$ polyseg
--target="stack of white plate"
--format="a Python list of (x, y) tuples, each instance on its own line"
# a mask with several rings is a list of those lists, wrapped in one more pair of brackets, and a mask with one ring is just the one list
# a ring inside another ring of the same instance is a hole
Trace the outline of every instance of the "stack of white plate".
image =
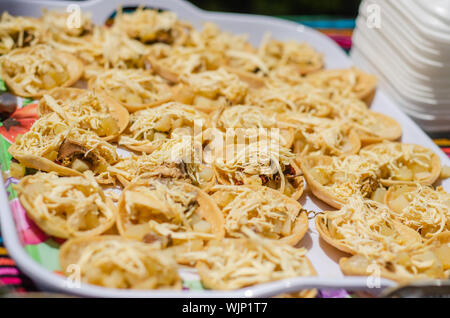
[(450, 0), (364, 0), (361, 5), (360, 12), (353, 37), (353, 46), (351, 55), (355, 65), (378, 76), (383, 89), (394, 98), (404, 111), (414, 119), (424, 129), (430, 132), (450, 132)]

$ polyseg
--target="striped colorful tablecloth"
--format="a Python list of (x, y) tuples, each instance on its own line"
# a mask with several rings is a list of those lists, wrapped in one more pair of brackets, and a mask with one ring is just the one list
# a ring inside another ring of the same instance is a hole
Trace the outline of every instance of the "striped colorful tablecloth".
[[(17, 268), (14, 260), (10, 258), (3, 244), (3, 240), (0, 236), (0, 285), (6, 286), (5, 292), (10, 291), (18, 292), (20, 293), (30, 291), (36, 291), (37, 289), (31, 280), (26, 276)], [(1, 298), (1, 291), (0, 296)]]
[[(351, 47), (351, 37), (355, 23), (353, 19), (330, 19), (322, 16), (316, 17), (282, 16), (284, 18), (305, 24), (306, 25), (317, 29), (333, 39), (345, 50), (349, 51)], [(3, 245), (2, 239), (0, 236), (0, 284), (5, 285), (18, 292), (35, 291), (36, 289), (32, 281), (20, 272), (17, 268), (14, 261), (9, 257), (7, 252)], [(434, 140), (442, 149), (445, 152), (450, 156), (450, 136), (440, 136), (441, 138)], [(326, 297), (345, 297), (345, 295), (341, 293), (338, 294), (322, 295)]]

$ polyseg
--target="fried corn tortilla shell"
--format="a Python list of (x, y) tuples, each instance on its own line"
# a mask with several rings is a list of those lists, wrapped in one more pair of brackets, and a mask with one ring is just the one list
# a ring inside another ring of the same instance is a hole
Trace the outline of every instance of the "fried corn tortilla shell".
[(19, 200), (24, 207), (29, 217), (47, 234), (61, 238), (82, 237), (99, 235), (107, 231), (114, 225), (117, 213), (116, 208), (110, 198), (106, 197), (101, 188), (97, 183), (91, 173), (82, 176), (68, 177), (59, 177), (54, 173), (39, 173), (25, 177), (14, 187), (18, 194)]
[(437, 235), (432, 239), (427, 241), (425, 245), (430, 246), (434, 254), (438, 257), (442, 264), (445, 271), (447, 271), (447, 275), (450, 276), (450, 272), (448, 272), (450, 269), (450, 233), (448, 230)]
[(244, 82), (235, 74), (229, 72), (223, 67), (213, 71), (206, 71), (199, 73), (182, 75), (180, 79), (181, 83), (173, 88), (174, 98), (176, 101), (190, 105), (208, 114), (219, 109), (232, 105), (237, 105), (243, 103), (248, 91), (248, 85)]
[[(84, 65), (78, 58), (68, 53), (52, 49), (48, 49), (53, 58), (54, 63), (58, 62), (60, 66), (64, 68), (64, 71), (67, 78), (64, 82), (60, 83), (49, 84), (45, 87), (38, 88), (34, 94), (26, 90), (23, 86), (17, 79), (17, 75), (26, 75), (24, 74), (18, 73), (18, 70), (9, 70), (9, 68), (4, 65), (4, 60), (1, 62), (2, 66), (0, 69), (0, 73), (1, 77), (5, 82), (8, 88), (17, 96), (29, 98), (39, 98), (41, 97), (55, 87), (67, 87), (71, 86), (80, 79), (84, 71)], [(8, 58), (18, 56), (25, 56), (29, 55), (31, 59), (34, 53), (32, 52), (38, 48), (36, 47), (29, 47), (27, 48), (17, 49), (9, 53), (6, 57)], [(27, 67), (27, 65), (17, 65), (20, 67)], [(52, 81), (56, 81), (53, 78)]]
[(416, 231), (399, 222), (392, 216), (388, 207), (379, 203), (359, 197), (354, 197), (341, 209), (337, 211), (327, 212), (318, 216), (316, 220), (316, 227), (322, 239), (338, 249), (355, 256), (348, 258), (340, 259), (341, 270), (347, 275), (370, 275), (371, 265), (377, 265), (383, 275), (390, 279), (399, 280), (430, 278), (442, 278), (446, 275), (443, 264), (449, 259), (445, 255), (449, 247), (445, 247), (447, 250), (441, 250), (441, 241), (447, 239), (446, 233), (440, 241), (436, 237), (434, 241), (439, 242), (438, 246), (431, 243), (433, 240), (424, 241)]
[(123, 185), (127, 185), (137, 179), (142, 179), (160, 176), (187, 181), (203, 189), (209, 188), (215, 181), (214, 172), (212, 168), (206, 165), (198, 155), (202, 145), (192, 137), (190, 139), (185, 136), (174, 136), (163, 143), (149, 155), (145, 154), (138, 156), (134, 156), (120, 159), (115, 165), (108, 167), (109, 181), (113, 184), (116, 177)]
[(125, 33), (130, 37), (139, 41), (145, 44), (151, 44), (160, 42), (170, 44), (174, 42), (178, 42), (180, 37), (186, 37), (185, 31), (175, 12), (169, 11), (161, 11), (139, 7), (137, 10), (131, 13), (123, 13), (120, 7), (112, 27), (116, 31)]
[[(280, 193), (282, 193), (296, 200), (300, 199), (303, 193), (304, 189), (304, 183), (302, 178), (300, 175), (300, 171), (295, 163), (292, 161), (290, 165), (294, 173), (292, 175), (294, 184), (291, 184), (292, 189), (287, 190)], [(236, 181), (230, 182), (227, 175), (221, 172), (217, 169), (214, 169), (216, 178), (218, 183), (224, 185), (241, 185), (241, 181)], [(253, 179), (256, 185), (261, 182), (261, 184), (267, 183), (264, 174), (260, 181)], [(247, 185), (251, 185), (252, 180), (248, 180), (248, 183), (243, 182), (242, 184)], [(275, 186), (279, 186), (279, 184), (275, 184)], [(278, 190), (279, 188), (274, 189)]]
[(348, 202), (338, 211), (324, 212), (316, 217), (316, 228), (323, 239), (331, 245), (342, 251), (352, 254), (358, 253), (373, 256), (379, 256), (390, 253), (397, 253), (402, 250), (414, 249), (421, 245), (423, 241), (419, 234), (415, 231), (397, 221), (391, 214), (387, 206), (381, 203), (371, 200), (367, 200), (360, 196), (348, 198)]
[(181, 75), (170, 69), (165, 66), (156, 59), (154, 57), (148, 56), (147, 58), (154, 72), (166, 80), (174, 84), (180, 83), (180, 79)]
[(387, 186), (401, 184), (414, 184), (419, 183), (425, 185), (431, 185), (439, 178), (441, 170), (441, 163), (439, 158), (436, 153), (429, 149), (419, 145), (394, 142), (385, 142), (377, 144), (370, 145), (361, 149), (360, 156), (367, 158), (378, 164), (382, 168), (381, 183)]
[(325, 187), (321, 183), (313, 171), (313, 167), (320, 165), (331, 165), (333, 160), (332, 157), (326, 156), (322, 156), (319, 155), (315, 156), (305, 156), (298, 158), (297, 162), (300, 164), (300, 168), (307, 183), (313, 194), (318, 198), (329, 205), (335, 208), (341, 208), (345, 203), (345, 199), (337, 196), (331, 191)]
[[(261, 283), (269, 282), (265, 280), (256, 278), (254, 282), (246, 282), (240, 283), (238, 278), (235, 280), (239, 282), (234, 282), (230, 279), (233, 282), (227, 282), (219, 283), (214, 274), (209, 273), (210, 269), (206, 263), (202, 262), (197, 262), (196, 268), (201, 278), (202, 283), (206, 288), (210, 289), (223, 290), (227, 290), (247, 287)], [(317, 275), (311, 262), (306, 258), (304, 261), (306, 264), (307, 271), (310, 275), (307, 276), (317, 276)], [(313, 298), (316, 294), (315, 290), (311, 290), (302, 294), (294, 296), (296, 298)], [(243, 281), (251, 281), (252, 277), (247, 279), (243, 279)], [(307, 275), (298, 275), (294, 277), (303, 276)]]
[(151, 75), (148, 71), (142, 70), (126, 70), (112, 69), (91, 78), (88, 83), (89, 89), (108, 95), (118, 101), (130, 112), (135, 112), (144, 109), (155, 107), (168, 102), (173, 99), (171, 88), (162, 78)]
[(40, 171), (51, 172), (55, 172), (59, 175), (64, 176), (80, 176), (83, 174), (78, 171), (61, 165), (51, 161), (46, 158), (31, 154), (27, 154), (16, 152), (12, 144), (8, 150), (12, 157), (20, 162), (20, 164), (27, 168), (35, 169)]
[(402, 135), (402, 128), (400, 124), (393, 118), (383, 114), (370, 111), (370, 117), (380, 123), (384, 123), (380, 130), (373, 129), (369, 132), (357, 129), (359, 130), (361, 142), (365, 145), (367, 145), (381, 142), (384, 140), (395, 141), (400, 139)]
[[(67, 119), (70, 123), (83, 115), (87, 115), (86, 122), (78, 122), (79, 125), (86, 126), (81, 128), (93, 131), (99, 134), (104, 140), (109, 141), (114, 139), (124, 131), (128, 125), (129, 121), (129, 114), (126, 108), (110, 97), (100, 92), (94, 92), (87, 90), (75, 88), (55, 88), (47, 94), (57, 102), (57, 109), (48, 104), (45, 97), (40, 100), (38, 110), (38, 114), (41, 116), (51, 112), (57, 112), (63, 119)], [(100, 122), (99, 127), (90, 127), (90, 121), (96, 119)], [(90, 105), (96, 101), (98, 101), (98, 106)], [(112, 122), (106, 115), (110, 115), (114, 121)], [(83, 114), (83, 105), (87, 108)], [(67, 116), (73, 116), (72, 120)], [(83, 101), (88, 104), (82, 105)]]
[(145, 57), (149, 53), (150, 47), (146, 46), (140, 42), (129, 37), (123, 33), (106, 26), (95, 26), (93, 35), (89, 42), (89, 46), (83, 48), (83, 51), (87, 51), (87, 57), (90, 57), (86, 67), (84, 77), (87, 81), (108, 69), (142, 69), (146, 68), (146, 61)]
[(382, 142), (384, 140), (395, 141), (401, 138), (402, 134), (402, 127), (394, 118), (368, 109), (366, 104), (355, 98), (344, 98), (335, 103), (334, 117), (347, 121), (356, 129), (363, 145), (365, 145)]
[(225, 222), (225, 228), (228, 237), (242, 237), (243, 235), (240, 230), (243, 226), (254, 230), (257, 234), (270, 239), (274, 239), (280, 242), (294, 246), (301, 240), (307, 231), (308, 227), (308, 218), (306, 213), (299, 202), (274, 190), (267, 187), (266, 186), (215, 186), (210, 191), (211, 196), (215, 201), (224, 214)]
[(339, 265), (344, 275), (349, 276), (369, 276), (374, 275), (374, 269), (376, 268), (377, 273), (382, 277), (388, 279), (401, 283), (407, 283), (408, 281), (417, 280), (446, 279), (449, 277), (441, 270), (439, 264), (435, 271), (433, 268), (430, 272), (413, 275), (412, 273), (405, 274), (401, 272), (396, 272), (395, 267), (392, 263), (378, 264), (361, 255), (356, 255), (349, 258), (344, 257), (339, 260)]
[(259, 49), (259, 55), (263, 61), (270, 70), (277, 70), (277, 68), (290, 69), (291, 74), (305, 75), (316, 72), (324, 68), (324, 64), (323, 55), (317, 51), (307, 43), (300, 43), (293, 41), (279, 41), (275, 39), (267, 32), (262, 41), (262, 43)]
[(338, 95), (354, 94), (358, 98), (370, 106), (375, 95), (378, 80), (375, 76), (364, 72), (356, 68), (351, 68), (349, 69), (344, 69), (324, 70), (311, 74), (306, 77), (306, 80), (315, 86), (327, 88), (337, 91)]
[(327, 213), (331, 213), (333, 212), (328, 212), (326, 211), (321, 214), (317, 215), (315, 219), (315, 226), (317, 231), (322, 239), (330, 245), (334, 247), (343, 252), (350, 254), (355, 254), (355, 251), (350, 248), (345, 244), (341, 242), (340, 242), (334, 238), (327, 226), (327, 222), (325, 216)]
[(32, 17), (14, 16), (11, 15), (5, 10), (0, 17), (0, 55), (6, 54), (17, 48), (21, 48), (35, 45), (42, 40), (42, 25), (40, 20)]
[(320, 152), (326, 155), (349, 155), (358, 153), (361, 148), (361, 141), (357, 132), (353, 129), (347, 130), (345, 128), (342, 130), (343, 134), (343, 139), (340, 140), (338, 145), (327, 145), (324, 143), (323, 148), (320, 142), (318, 144), (310, 143), (306, 140), (294, 137), (294, 152), (301, 155), (301, 156), (313, 153)]
[(54, 171), (63, 176), (75, 176), (87, 170), (91, 170), (97, 174), (104, 172), (109, 165), (115, 163), (118, 158), (115, 146), (108, 143), (93, 133), (77, 128), (71, 128), (65, 123), (61, 121), (58, 115), (54, 113), (50, 113), (41, 117), (36, 121), (28, 132), (21, 136), (16, 138), (15, 143), (9, 147), (8, 152), (25, 167), (49, 172)]
[(146, 59), (154, 73), (158, 75), (172, 84), (179, 84), (182, 80), (183, 76), (190, 75), (217, 69), (221, 64), (222, 60), (221, 53), (210, 50), (208, 50), (204, 47), (172, 46), (160, 44), (155, 44), (149, 48), (149, 52), (146, 56)]
[(187, 241), (219, 239), (223, 238), (225, 233), (223, 216), (213, 199), (200, 189), (188, 183), (160, 178), (139, 180), (131, 184), (124, 189), (118, 203), (119, 214), (117, 224), (119, 232), (122, 236), (138, 240), (169, 240), (168, 245), (178, 245)]
[(249, 105), (253, 105), (282, 114), (286, 114), (297, 116), (301, 114), (324, 118), (332, 115), (334, 104), (330, 99), (327, 92), (321, 89), (304, 82), (291, 86), (283, 81), (273, 79), (265, 86), (259, 89), (253, 89), (248, 92), (245, 103)]
[[(380, 272), (381, 277), (401, 283), (406, 283), (413, 280), (448, 279), (450, 276), (450, 232), (442, 232), (433, 239), (425, 243), (424, 247), (418, 250), (413, 250), (409, 256), (402, 254), (392, 261), (382, 262), (372, 261), (361, 255), (356, 255), (349, 258), (341, 258), (339, 264), (343, 273), (349, 276), (368, 276), (374, 274), (373, 270), (375, 264)], [(417, 272), (412, 272), (409, 268), (414, 261), (412, 259), (417, 263), (422, 264), (422, 268)]]
[(424, 239), (429, 239), (439, 234), (450, 230), (450, 194), (447, 193), (440, 187), (436, 190), (431, 187), (418, 185), (399, 185), (390, 187), (385, 196), (385, 202), (397, 219), (406, 225), (419, 232)]
[(279, 191), (284, 194), (296, 200), (300, 198), (303, 193), (304, 187), (304, 183), (300, 169), (295, 162), (295, 157), (288, 149), (277, 143), (273, 143), (269, 140), (262, 139), (258, 141), (247, 144), (231, 144), (223, 146), (222, 151), (218, 150), (214, 155), (212, 166), (217, 182), (223, 185), (263, 185)]
[(87, 238), (76, 238), (66, 241), (59, 250), (59, 260), (61, 268), (67, 276), (73, 275), (73, 266), (78, 266), (82, 282), (109, 288), (132, 289), (171, 289), (180, 290), (182, 286), (182, 281), (178, 273), (178, 267), (171, 255), (158, 249), (157, 245), (143, 243), (113, 235), (107, 235)]
[(262, 88), (266, 86), (266, 82), (264, 78), (264, 77), (258, 75), (250, 72), (244, 71), (231, 67), (224, 67), (227, 71), (236, 75), (244, 82), (248, 84), (250, 89), (258, 89)]
[[(319, 233), (321, 238), (325, 240), (330, 245), (341, 251), (349, 254), (354, 255), (358, 254), (358, 250), (349, 246), (349, 245), (342, 241), (344, 239), (337, 237), (332, 232), (327, 224), (327, 214), (332, 215), (334, 211), (328, 211), (318, 215), (315, 221), (316, 228)], [(398, 236), (402, 238), (405, 242), (409, 240), (412, 242), (420, 243), (421, 241), (420, 236), (417, 235), (417, 233), (406, 226), (396, 221), (390, 223)]]
[[(306, 250), (303, 248), (297, 248), (271, 240), (258, 237), (249, 233), (252, 238), (234, 239), (225, 239), (221, 241), (210, 241), (204, 250), (199, 251), (187, 252), (183, 256), (195, 264), (203, 285), (207, 288), (221, 290), (229, 290), (247, 287), (259, 284), (293, 277), (304, 276), (316, 276), (317, 274), (314, 268), (309, 260), (306, 256)], [(242, 270), (243, 265), (246, 269)]]
[(301, 156), (315, 154), (339, 156), (358, 153), (361, 147), (361, 141), (358, 132), (350, 125), (344, 122), (331, 120), (324, 118), (317, 118), (312, 116), (296, 114), (286, 114), (280, 116), (280, 120), (293, 126), (295, 130), (294, 143), (293, 151)]
[[(172, 99), (171, 97), (163, 99), (157, 100), (154, 101), (154, 102), (143, 104), (122, 102), (121, 104), (131, 113), (139, 111), (144, 109), (156, 107), (165, 103), (169, 103)], [(102, 89), (94, 88), (93, 90), (99, 94), (102, 94), (110, 96), (112, 98), (114, 98), (111, 93), (106, 90)], [(171, 92), (168, 91), (167, 95), (171, 95)]]
[[(197, 130), (201, 131), (209, 127), (209, 119), (207, 115), (197, 110), (191, 106), (174, 102), (170, 102), (153, 108), (143, 110), (133, 113), (130, 117), (130, 123), (128, 128), (121, 136), (118, 143), (136, 152), (141, 152), (150, 154), (168, 140), (175, 136), (193, 136), (195, 132), (198, 134)], [(201, 138), (200, 134), (197, 138)]]
[(98, 241), (121, 239), (121, 236), (109, 235), (101, 235), (103, 236), (83, 237), (73, 238), (69, 240), (62, 244), (59, 250), (59, 263), (64, 272), (70, 265), (76, 264), (79, 259), (81, 255), (81, 253), (88, 245)]
[(305, 178), (314, 195), (323, 201), (332, 206), (339, 209), (347, 202), (349, 198), (356, 196), (360, 196), (364, 198), (384, 203), (384, 197), (386, 190), (381, 179), (382, 171), (378, 161), (373, 161), (359, 155), (349, 155), (337, 157), (314, 155), (310, 155), (297, 158)]
[(237, 138), (237, 142), (243, 142), (245, 138), (243, 136), (250, 138), (252, 138), (254, 134), (272, 134), (272, 139), (274, 134), (279, 132), (280, 141), (282, 145), (287, 148), (291, 147), (294, 141), (295, 129), (294, 124), (289, 123), (285, 117), (273, 111), (256, 106), (248, 105), (235, 105), (235, 106), (223, 108), (211, 114), (212, 121), (215, 127), (226, 134), (227, 139), (230, 132), (230, 128), (232, 129)]
[(91, 170), (97, 174), (104, 172), (109, 164), (107, 160), (95, 151), (88, 152), (87, 148), (76, 141), (69, 139), (65, 139), (61, 143), (57, 151), (58, 157), (55, 159), (62, 163), (58, 163), (42, 156), (22, 152), (17, 150), (14, 144), (9, 147), (8, 152), (25, 167), (47, 172), (55, 172), (62, 176), (80, 176), (82, 171)]
[[(211, 174), (209, 180), (205, 180), (205, 183), (198, 183), (191, 179), (191, 177), (187, 172), (184, 163), (170, 163), (157, 165), (147, 162), (145, 162), (148, 157), (142, 156), (133, 156), (133, 157), (122, 159), (114, 166), (109, 169), (112, 173), (111, 174), (120, 182), (123, 187), (126, 187), (138, 179), (155, 178), (168, 178), (194, 184), (204, 190), (209, 189), (215, 182), (214, 176), (212, 170), (208, 167), (203, 167), (203, 169), (208, 169), (207, 174)], [(131, 169), (127, 171), (123, 170)]]

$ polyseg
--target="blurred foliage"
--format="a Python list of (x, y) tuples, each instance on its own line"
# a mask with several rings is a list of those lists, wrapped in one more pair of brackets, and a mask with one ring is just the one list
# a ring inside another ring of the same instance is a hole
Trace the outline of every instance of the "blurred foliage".
[(269, 15), (336, 15), (353, 17), (357, 15), (358, 6), (361, 0), (189, 0), (194, 4), (205, 10), (238, 12), (245, 13), (249, 13)]

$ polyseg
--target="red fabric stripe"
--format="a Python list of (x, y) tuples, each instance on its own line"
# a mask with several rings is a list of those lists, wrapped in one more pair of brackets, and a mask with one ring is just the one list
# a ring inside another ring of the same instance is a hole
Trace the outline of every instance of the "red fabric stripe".
[(20, 278), (16, 277), (0, 277), (0, 282), (4, 284), (5, 285), (18, 285), (22, 283), (22, 280)]
[(0, 265), (13, 266), (15, 266), (15, 262), (11, 259), (7, 258), (0, 258)]

